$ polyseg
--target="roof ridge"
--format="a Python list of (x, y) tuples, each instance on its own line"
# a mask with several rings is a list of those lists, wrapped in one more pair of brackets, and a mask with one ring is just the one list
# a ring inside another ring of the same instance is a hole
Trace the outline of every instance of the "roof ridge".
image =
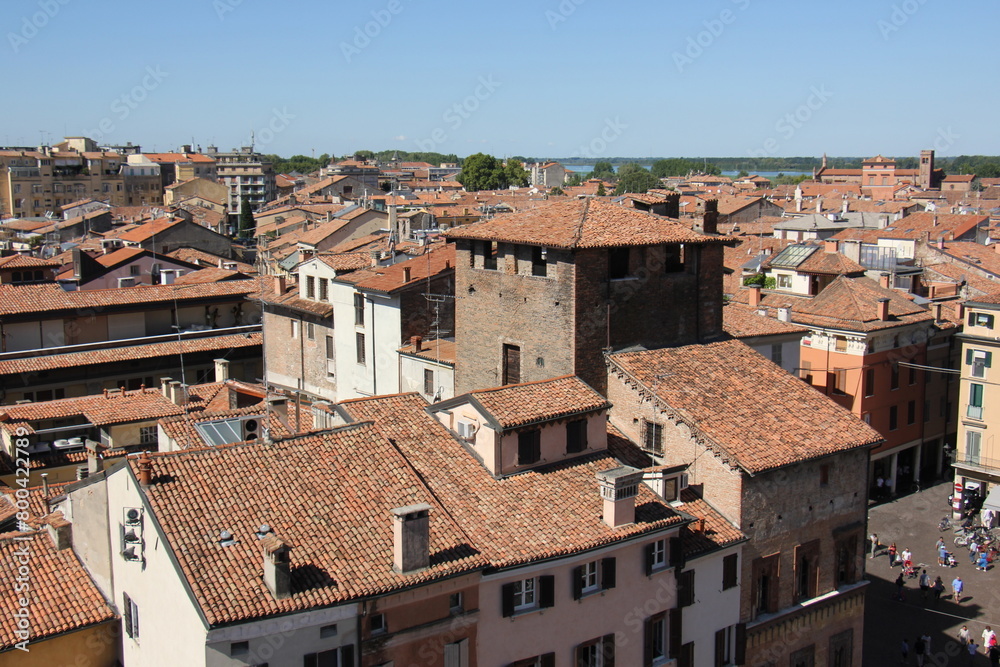
[(474, 390), (466, 392), (471, 395), (476, 395), (514, 388), (517, 387), (535, 385), (570, 378), (579, 377), (574, 374), (565, 374), (563, 375), (545, 379), (505, 385)]
[(570, 243), (570, 248), (575, 248), (581, 239), (583, 232), (583, 226), (589, 213), (589, 209), (591, 201), (591, 198), (585, 198), (583, 209)]

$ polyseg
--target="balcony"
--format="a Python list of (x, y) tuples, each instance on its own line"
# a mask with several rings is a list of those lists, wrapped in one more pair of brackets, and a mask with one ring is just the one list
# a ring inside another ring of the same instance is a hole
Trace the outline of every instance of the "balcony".
[(981, 406), (968, 405), (967, 410), (967, 417), (978, 420), (982, 420), (983, 416), (983, 407)]
[(955, 467), (971, 468), (986, 471), (990, 471), (996, 474), (1000, 474), (1000, 459), (990, 458), (981, 456), (977, 453), (969, 454), (963, 451), (957, 452), (957, 457), (954, 463)]

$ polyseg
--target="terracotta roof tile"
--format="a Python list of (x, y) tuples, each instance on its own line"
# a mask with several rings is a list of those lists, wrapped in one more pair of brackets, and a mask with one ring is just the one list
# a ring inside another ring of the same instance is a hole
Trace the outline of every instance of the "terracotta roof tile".
[(544, 203), (520, 212), (500, 215), (492, 219), (450, 229), (446, 233), (448, 238), (477, 239), (521, 243), (564, 248), (588, 248), (677, 243), (727, 243), (733, 239), (697, 233), (675, 220), (604, 201), (586, 199)]
[(806, 460), (881, 442), (881, 436), (863, 421), (739, 341), (729, 340), (707, 344), (610, 355), (611, 372), (620, 374), (654, 393), (668, 413), (673, 413), (709, 444), (719, 455), (752, 474)]
[(781, 321), (773, 317), (759, 314), (759, 310), (742, 303), (730, 301), (723, 306), (723, 328), (726, 333), (735, 338), (746, 338), (797, 333), (802, 334), (808, 333), (809, 329), (803, 326)]
[(148, 388), (143, 390), (127, 391), (115, 391), (102, 394), (15, 405), (0, 406), (0, 415), (6, 416), (0, 424), (0, 428), (11, 431), (18, 427), (30, 428), (29, 422), (79, 416), (97, 426), (130, 422), (154, 420), (163, 417), (182, 413), (183, 409), (170, 401), (157, 389)]
[[(914, 303), (899, 291), (882, 287), (878, 282), (866, 277), (856, 277), (838, 276), (815, 297), (798, 303), (792, 313), (792, 319), (797, 323), (808, 325), (837, 327), (855, 331), (874, 331), (916, 322), (933, 320), (933, 314), (923, 307)], [(881, 320), (879, 316), (879, 299), (889, 299), (888, 320)]]
[(41, 268), (54, 268), (62, 265), (58, 262), (34, 257), (30, 256), (17, 254), (6, 257), (0, 257), (0, 269)]
[(447, 364), (454, 365), (457, 359), (456, 350), (456, 344), (454, 338), (444, 338), (440, 339), (429, 339), (421, 341), (421, 347), (419, 351), (414, 351), (414, 347), (412, 341), (401, 347), (399, 351), (404, 354), (415, 356), (432, 361), (437, 361)]
[[(373, 267), (367, 270), (361, 270), (338, 279), (354, 284), (357, 289), (386, 293), (390, 293), (422, 282), (454, 270), (455, 262), (455, 245), (450, 243), (435, 248), (431, 248), (423, 255), (387, 266)], [(409, 272), (409, 280), (405, 279)]]
[(608, 409), (611, 404), (582, 380), (572, 375), (546, 380), (474, 391), (468, 394), (504, 429), (514, 428), (529, 424), (557, 419), (565, 416)]
[(155, 220), (151, 221), (117, 236), (120, 240), (139, 243), (148, 240), (157, 234), (161, 233), (177, 225), (186, 222), (181, 218), (160, 218)]
[[(71, 548), (57, 550), (49, 536), (44, 532), (10, 534), (0, 540), (0, 628), (0, 651), (9, 649), (22, 640), (16, 635), (17, 623), (14, 613), (20, 609), (18, 599), (27, 597), (31, 619), (30, 640), (33, 643), (50, 636), (80, 629), (116, 618), (115, 615)], [(16, 591), (15, 586), (18, 582), (19, 553), (26, 548), (29, 552), (28, 558), (31, 574), (28, 593)], [(30, 541), (19, 541), (26, 536)]]

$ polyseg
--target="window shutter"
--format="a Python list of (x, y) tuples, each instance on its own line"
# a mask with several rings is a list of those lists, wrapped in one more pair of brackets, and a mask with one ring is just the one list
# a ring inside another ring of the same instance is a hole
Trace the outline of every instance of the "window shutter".
[(653, 617), (650, 617), (644, 620), (644, 633), (643, 656), (643, 667), (651, 667), (653, 659)]
[(670, 658), (680, 659), (681, 655), (682, 623), (682, 610), (678, 608), (673, 608), (668, 610), (668, 645)]
[(746, 641), (746, 623), (740, 623), (736, 625), (735, 634), (734, 664), (738, 665), (743, 665), (746, 661), (745, 657)]
[(645, 568), (645, 574), (648, 576), (652, 574), (653, 568), (653, 562), (654, 546), (651, 542), (651, 544), (647, 544), (644, 548)]
[(501, 591), (502, 605), (502, 617), (511, 617), (514, 613), (514, 590), (515, 586), (513, 583), (503, 584)]
[(539, 576), (539, 606), (542, 608), (550, 608), (554, 606), (554, 576), (551, 575)]
[(578, 600), (582, 597), (583, 579), (583, 566), (579, 566), (572, 569), (572, 594), (574, 600)]
[(318, 667), (318, 662), (319, 658), (317, 653), (312, 653), (304, 655), (303, 662), (304, 667)]
[(715, 667), (724, 667), (725, 663), (724, 660), (726, 645), (726, 629), (716, 631), (715, 636), (715, 650), (714, 663)]
[(671, 537), (668, 544), (669, 550), (669, 563), (670, 567), (683, 568), (685, 563), (681, 539), (680, 537)]
[(123, 608), (122, 612), (126, 635), (131, 638), (134, 637), (132, 619), (132, 607), (131, 600), (127, 593), (123, 593)]
[(555, 667), (555, 653), (549, 653), (543, 654), (540, 658), (540, 667)]
[(540, 430), (535, 430), (532, 439), (532, 458), (534, 461), (538, 461), (541, 459), (540, 444)]
[(354, 644), (350, 644), (342, 647), (340, 656), (341, 660), (340, 664), (343, 667), (351, 667), (355, 664), (354, 653)]
[(992, 352), (986, 352), (985, 354), (984, 365), (987, 369), (991, 367), (991, 362)]
[(973, 350), (971, 349), (967, 349), (966, 351), (966, 355), (965, 364), (970, 366), (973, 362)]
[(602, 637), (602, 650), (604, 661), (603, 659), (602, 667), (614, 667), (615, 661), (615, 638), (614, 634), (609, 634)]
[(974, 313), (970, 312), (968, 316), (968, 323), (970, 326), (974, 326), (976, 322), (976, 316)]
[(606, 590), (615, 588), (616, 582), (616, 557), (607, 557), (602, 560), (602, 588)]

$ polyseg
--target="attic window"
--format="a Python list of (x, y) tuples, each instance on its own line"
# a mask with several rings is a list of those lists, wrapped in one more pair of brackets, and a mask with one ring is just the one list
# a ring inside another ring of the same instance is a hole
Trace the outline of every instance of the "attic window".
[(613, 280), (626, 278), (629, 274), (629, 247), (609, 248), (608, 255), (608, 271), (609, 279)]

